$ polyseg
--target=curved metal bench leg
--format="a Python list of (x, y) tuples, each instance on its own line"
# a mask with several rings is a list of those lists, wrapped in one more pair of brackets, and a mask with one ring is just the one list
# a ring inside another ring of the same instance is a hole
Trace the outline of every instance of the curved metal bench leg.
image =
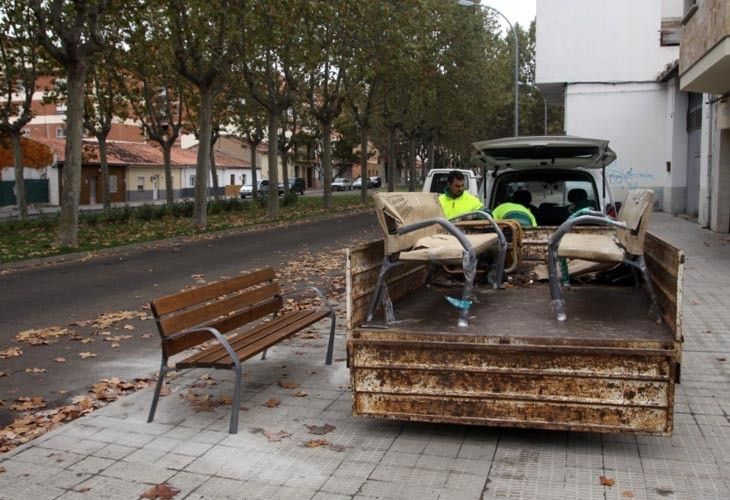
[(165, 374), (170, 370), (167, 366), (167, 358), (163, 357), (162, 359), (161, 366), (153, 397), (153, 399), (148, 418), (147, 422), (149, 423), (153, 421), (155, 415), (158, 402)]
[(233, 370), (236, 376), (231, 412), (229, 428), (229, 434), (237, 434), (238, 422), (240, 410), (240, 399), (242, 371), (241, 366), (234, 366)]
[(558, 321), (566, 321), (567, 317), (565, 310), (565, 301), (563, 297), (560, 282), (560, 278), (558, 270), (558, 263), (557, 246), (551, 241), (548, 246), (548, 255), (547, 259), (548, 269), (549, 288), (551, 297), (551, 307)]
[(335, 332), (336, 322), (336, 318), (334, 313), (330, 313), (331, 321), (331, 325), (329, 338), (326, 356), (325, 365), (331, 365), (332, 363), (333, 352)]

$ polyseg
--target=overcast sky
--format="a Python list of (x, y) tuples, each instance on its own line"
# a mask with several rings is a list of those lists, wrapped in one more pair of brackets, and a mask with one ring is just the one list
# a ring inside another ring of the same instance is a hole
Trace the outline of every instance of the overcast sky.
[(495, 8), (501, 12), (513, 23), (518, 22), (523, 29), (528, 29), (531, 21), (535, 18), (536, 12), (536, 0), (481, 0), (481, 4)]

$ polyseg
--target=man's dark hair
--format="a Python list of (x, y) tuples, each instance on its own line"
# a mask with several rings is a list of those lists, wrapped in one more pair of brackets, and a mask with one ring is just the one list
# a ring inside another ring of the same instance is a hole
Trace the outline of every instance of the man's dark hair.
[(531, 194), (528, 190), (520, 189), (515, 192), (512, 197), (513, 202), (520, 204), (528, 208), (532, 200)]
[(462, 172), (461, 172), (457, 170), (453, 170), (449, 172), (447, 176), (447, 180), (448, 184), (451, 184), (455, 179), (458, 180), (463, 181), (465, 178)]

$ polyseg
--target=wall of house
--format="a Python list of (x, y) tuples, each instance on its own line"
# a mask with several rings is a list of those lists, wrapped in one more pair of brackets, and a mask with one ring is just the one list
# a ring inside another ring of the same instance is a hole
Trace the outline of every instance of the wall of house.
[(659, 47), (659, 32), (663, 15), (675, 16), (681, 9), (682, 0), (555, 0), (537, 0), (536, 81), (545, 83), (556, 82), (621, 82), (654, 81), (664, 66), (677, 58), (678, 47)]
[(655, 207), (663, 207), (665, 172), (665, 147), (664, 136), (666, 125), (666, 92), (662, 84), (633, 84), (620, 86), (597, 84), (578, 84), (569, 86), (566, 90), (566, 130), (569, 135), (608, 139), (610, 146), (617, 154), (617, 159), (606, 171), (614, 196), (621, 201), (629, 189), (640, 187), (656, 190)]

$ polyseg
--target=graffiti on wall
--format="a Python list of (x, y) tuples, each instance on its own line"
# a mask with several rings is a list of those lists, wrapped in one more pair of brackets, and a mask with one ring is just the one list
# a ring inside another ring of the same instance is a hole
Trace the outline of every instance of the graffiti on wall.
[(618, 187), (634, 188), (643, 186), (647, 186), (655, 184), (655, 178), (653, 174), (647, 171), (641, 170), (637, 170), (632, 167), (626, 167), (616, 162), (605, 170), (608, 181), (611, 186)]

